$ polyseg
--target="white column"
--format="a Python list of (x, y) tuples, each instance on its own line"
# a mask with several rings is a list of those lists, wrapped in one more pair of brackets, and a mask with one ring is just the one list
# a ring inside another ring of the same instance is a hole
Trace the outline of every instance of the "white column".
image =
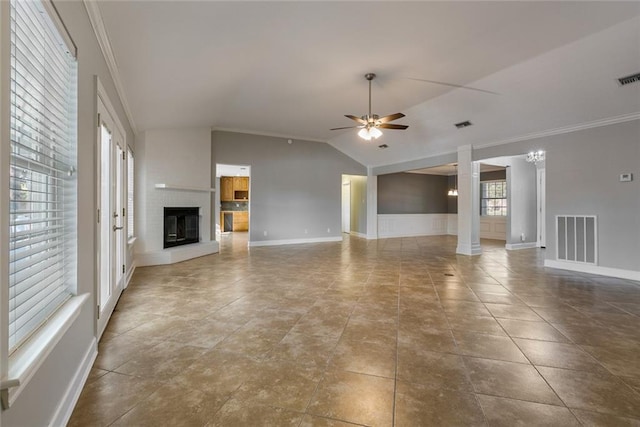
[(377, 176), (372, 174), (372, 169), (369, 165), (367, 169), (367, 234), (366, 239), (377, 239), (378, 237), (377, 205)]
[(471, 145), (458, 147), (458, 212), (457, 216), (458, 220), (458, 241), (456, 253), (466, 255), (479, 255), (481, 252), (479, 237), (479, 197), (479, 162), (473, 162)]

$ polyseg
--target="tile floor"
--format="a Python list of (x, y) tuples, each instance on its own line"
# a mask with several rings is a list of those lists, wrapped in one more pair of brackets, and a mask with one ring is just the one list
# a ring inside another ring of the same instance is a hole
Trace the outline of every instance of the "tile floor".
[(368, 241), (347, 236), (343, 242), (246, 249), (246, 235), (224, 236), (221, 253), (169, 266), (138, 268), (129, 287), (123, 294), (99, 346), (99, 354), (70, 422), (70, 426), (350, 426), (355, 425), (388, 426), (486, 425), (501, 426), (640, 425), (640, 283), (542, 268), (543, 252), (537, 249), (507, 252), (495, 241), (483, 241), (483, 255), (476, 257), (455, 256), (455, 237), (445, 236)]

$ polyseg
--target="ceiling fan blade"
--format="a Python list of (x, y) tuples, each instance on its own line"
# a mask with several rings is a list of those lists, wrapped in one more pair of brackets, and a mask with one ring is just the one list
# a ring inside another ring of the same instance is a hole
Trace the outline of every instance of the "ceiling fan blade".
[(498, 93), (482, 89), (466, 86), (450, 83), (430, 80), (426, 79), (422, 79), (407, 77), (407, 79), (417, 81), (435, 84), (441, 85), (458, 88), (472, 90), (481, 92), (495, 95), (499, 95)]
[(362, 118), (351, 115), (346, 115), (344, 116), (350, 119), (355, 121), (364, 125), (366, 125), (367, 122), (364, 120)]
[(380, 123), (385, 123), (396, 120), (406, 116), (402, 113), (397, 113), (389, 115), (380, 118), (376, 121)]
[(348, 127), (342, 127), (329, 129), (332, 130), (336, 130), (351, 129), (358, 128), (362, 128), (365, 126), (352, 126)]
[(406, 129), (410, 126), (406, 125), (392, 124), (384, 123), (377, 126), (376, 127), (387, 129), (405, 130)]

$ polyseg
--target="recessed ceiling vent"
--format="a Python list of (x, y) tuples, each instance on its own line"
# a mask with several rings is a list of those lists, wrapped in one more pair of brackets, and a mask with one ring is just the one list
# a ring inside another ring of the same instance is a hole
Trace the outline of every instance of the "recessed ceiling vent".
[(620, 78), (618, 78), (619, 84), (622, 86), (632, 83), (640, 81), (640, 73), (635, 74)]
[(469, 121), (462, 121), (464, 122), (456, 123), (455, 126), (456, 128), (461, 129), (472, 125), (473, 124)]
[(388, 148), (388, 145), (386, 144), (382, 144), (378, 146), (380, 149), (384, 149)]

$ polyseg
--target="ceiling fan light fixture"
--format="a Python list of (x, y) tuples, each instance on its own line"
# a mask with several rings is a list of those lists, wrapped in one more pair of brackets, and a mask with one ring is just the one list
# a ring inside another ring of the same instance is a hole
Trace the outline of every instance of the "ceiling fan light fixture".
[(365, 127), (358, 132), (358, 136), (359, 136), (363, 139), (369, 141), (373, 139), (376, 139), (382, 136), (382, 132), (378, 129), (375, 127), (367, 128)]
[(371, 136), (368, 129), (367, 128), (363, 128), (358, 132), (358, 136), (365, 140), (369, 141), (371, 140)]

